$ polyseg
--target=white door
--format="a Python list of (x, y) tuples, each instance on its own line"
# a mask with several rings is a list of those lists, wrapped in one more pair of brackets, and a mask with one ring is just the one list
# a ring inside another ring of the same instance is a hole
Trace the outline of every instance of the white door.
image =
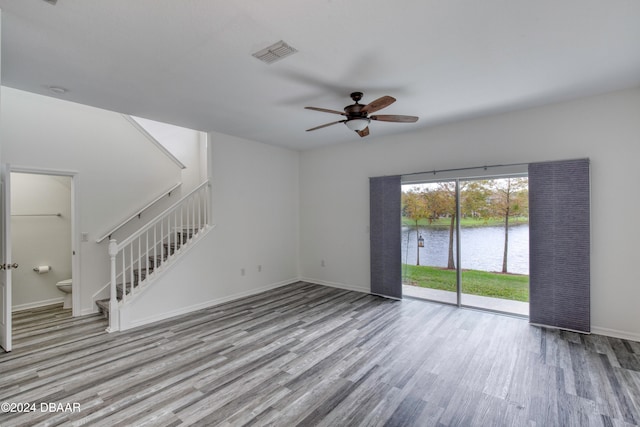
[(2, 165), (0, 177), (1, 182), (0, 186), (1, 190), (0, 205), (0, 221), (1, 225), (0, 230), (0, 346), (7, 352), (11, 351), (12, 347), (12, 304), (11, 269), (13, 268), (11, 258), (11, 233), (10, 180), (10, 173), (8, 165)]

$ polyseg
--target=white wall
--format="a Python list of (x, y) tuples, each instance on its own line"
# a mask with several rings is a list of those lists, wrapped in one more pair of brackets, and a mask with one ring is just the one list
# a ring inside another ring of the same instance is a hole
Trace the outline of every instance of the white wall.
[[(19, 268), (12, 270), (12, 305), (14, 310), (34, 307), (62, 301), (64, 294), (56, 288), (56, 282), (71, 278), (71, 177), (65, 177), (33, 174), (11, 173), (11, 205), (12, 261), (19, 263)], [(42, 265), (48, 265), (53, 268), (50, 272), (43, 274), (34, 273), (33, 268)], [(61, 216), (32, 216), (30, 215), (54, 214), (59, 212)]]
[(209, 137), (211, 147), (209, 160), (212, 182), (212, 207), (214, 228), (149, 288), (122, 311), (121, 327), (127, 328), (219, 303), (297, 281), (299, 276), (298, 225), (299, 217), (298, 152), (212, 132)]
[(207, 179), (207, 173), (206, 168), (202, 168), (201, 160), (202, 132), (138, 117), (131, 117), (137, 122), (154, 138), (182, 163), (187, 167), (181, 171), (182, 181), (183, 184), (181, 190), (184, 195), (189, 192)]
[(107, 242), (96, 244), (95, 239), (148, 202), (160, 192), (180, 181), (180, 169), (151, 143), (120, 114), (9, 88), (2, 87), (0, 136), (2, 140), (1, 157), (4, 162), (23, 167), (51, 169), (77, 172), (76, 189), (78, 216), (78, 232), (87, 232), (89, 241), (80, 243), (78, 235), (74, 244), (80, 267), (80, 277), (73, 277), (81, 286), (79, 311), (86, 313), (94, 311), (93, 294), (107, 283), (109, 276), (108, 269)]
[[(592, 246), (591, 291), (593, 331), (640, 340), (640, 288), (637, 284), (637, 245), (640, 240), (640, 228), (624, 222), (640, 209), (640, 200), (636, 197), (640, 174), (637, 162), (640, 157), (640, 89), (636, 89), (550, 106), (443, 125), (386, 138), (375, 139), (376, 126), (412, 126), (399, 124), (373, 123), (371, 127), (372, 136), (349, 144), (302, 152), (300, 158), (301, 275), (308, 280), (368, 292), (370, 284), (369, 263), (369, 198), (368, 177), (403, 174), (430, 170), (589, 157), (591, 161), (592, 183)], [(320, 267), (323, 258), (326, 266)]]
[[(590, 157), (592, 164), (592, 329), (597, 332), (640, 340), (640, 290), (635, 281), (635, 245), (640, 239), (640, 230), (622, 221), (639, 208), (640, 202), (635, 196), (640, 170), (635, 164), (640, 153), (640, 88), (551, 106), (426, 128), (388, 138), (375, 138), (375, 126), (406, 126), (374, 122), (371, 137), (347, 144), (299, 153), (216, 133), (210, 134), (211, 155), (208, 159), (213, 181), (213, 211), (216, 228), (201, 240), (194, 250), (145, 293), (150, 298), (138, 299), (125, 315), (130, 326), (291, 282), (301, 277), (311, 281), (365, 291), (369, 291), (368, 177), (389, 174), (401, 174), (440, 169)], [(106, 245), (96, 245), (92, 239), (122, 218), (125, 211), (138, 207), (154, 187), (161, 191), (179, 180), (180, 170), (154, 148), (121, 115), (2, 87), (2, 160), (17, 165), (78, 171), (79, 229), (90, 234), (90, 242), (79, 245), (83, 310), (93, 311), (91, 295), (108, 281)]]

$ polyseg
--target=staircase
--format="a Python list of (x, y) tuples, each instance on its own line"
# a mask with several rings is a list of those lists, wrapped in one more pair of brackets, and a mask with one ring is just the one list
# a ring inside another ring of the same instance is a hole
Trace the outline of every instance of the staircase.
[(110, 298), (95, 301), (99, 310), (109, 321), (108, 333), (119, 330), (119, 309), (135, 298), (158, 277), (162, 274), (163, 270), (172, 263), (209, 229), (209, 188), (207, 181), (191, 192), (119, 244), (116, 240), (110, 240), (109, 253), (111, 264), (111, 278), (109, 288)]
[[(189, 229), (184, 230), (176, 233), (175, 241), (168, 243), (162, 243), (163, 251), (162, 255), (155, 256), (150, 256), (146, 265), (141, 269), (137, 268), (132, 270), (133, 274), (133, 282), (121, 282), (116, 284), (116, 298), (118, 302), (123, 301), (124, 289), (127, 288), (127, 294), (131, 293), (133, 289), (137, 288), (140, 283), (157, 268), (158, 268), (180, 249), (184, 243), (189, 242), (193, 237), (193, 230)], [(100, 300), (96, 300), (95, 302), (100, 312), (108, 319), (109, 317), (109, 312), (110, 298)]]

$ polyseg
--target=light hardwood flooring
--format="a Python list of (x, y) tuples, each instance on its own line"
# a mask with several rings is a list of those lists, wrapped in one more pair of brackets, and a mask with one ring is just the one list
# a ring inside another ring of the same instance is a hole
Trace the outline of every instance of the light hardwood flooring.
[[(396, 301), (302, 282), (130, 331), (106, 335), (104, 319), (94, 316), (73, 319), (58, 309), (49, 325), (36, 325), (47, 313), (16, 314), (15, 350), (0, 356), (0, 402), (36, 403), (36, 412), (0, 414), (1, 426), (42, 425), (140, 426), (215, 425), (336, 426), (366, 425), (407, 426), (627, 426), (640, 424), (640, 343), (594, 335), (587, 336), (530, 326), (526, 320), (410, 299)], [(80, 404), (80, 412), (41, 412), (42, 403)]]

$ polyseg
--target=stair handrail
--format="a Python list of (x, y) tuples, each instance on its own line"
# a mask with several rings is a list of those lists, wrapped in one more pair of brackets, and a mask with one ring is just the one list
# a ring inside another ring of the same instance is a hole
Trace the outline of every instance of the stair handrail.
[(111, 236), (117, 231), (123, 227), (132, 220), (137, 217), (139, 218), (141, 214), (166, 196), (169, 195), (176, 189), (182, 185), (182, 182), (178, 182), (169, 189), (164, 191), (157, 197), (140, 209), (139, 209), (132, 215), (120, 223), (100, 238), (96, 239), (96, 243), (100, 243)]
[(119, 250), (130, 243), (143, 234), (157, 223), (161, 219), (174, 210), (184, 201), (204, 187), (208, 185), (209, 181), (207, 180), (199, 185), (172, 205), (159, 214), (142, 227), (137, 231), (124, 240), (118, 243), (118, 248)]

